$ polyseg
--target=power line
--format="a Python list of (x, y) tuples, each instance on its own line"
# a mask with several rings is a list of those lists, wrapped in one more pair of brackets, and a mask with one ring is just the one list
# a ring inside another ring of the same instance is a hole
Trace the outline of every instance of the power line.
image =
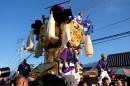
[(103, 2), (105, 1), (103, 0), (101, 1), (99, 1), (95, 3), (87, 8), (83, 9), (83, 13), (84, 12), (89, 9), (93, 7), (97, 6)]
[(31, 56), (35, 53), (31, 53), (29, 56), (24, 59), (24, 60), (30, 58), (30, 56)]
[(85, 4), (82, 6), (78, 8), (73, 10), (74, 11), (79, 11), (80, 9), (80, 11), (86, 8), (93, 6), (93, 4), (98, 3), (96, 2), (101, 2), (99, 0), (93, 3), (89, 3), (87, 4), (89, 5)]
[[(70, 2), (70, 0), (66, 0), (68, 1), (65, 1), (57, 4), (59, 5), (60, 4), (64, 4)], [(53, 7), (54, 5), (50, 6), (45, 8), (46, 9)]]
[(18, 61), (15, 66), (11, 68), (13, 72), (18, 66), (19, 61)]
[(126, 31), (128, 32), (125, 32), (113, 35), (101, 38), (99, 38), (91, 41), (94, 42), (102, 40), (108, 39), (120, 36), (130, 34), (130, 31)]
[(130, 19), (130, 18), (125, 18), (127, 19), (124, 19), (120, 21), (113, 23), (108, 25), (95, 30), (93, 31), (96, 31), (109, 27), (120, 23), (126, 21)]
[[(118, 37), (111, 39), (110, 39), (103, 41), (91, 44), (93, 45), (102, 43), (115, 40), (127, 37), (129, 37), (130, 35), (126, 35), (124, 36)], [(84, 47), (84, 46), (83, 45), (83, 47)]]
[(124, 38), (130, 36), (130, 35), (125, 35), (127, 36), (124, 36), (112, 39), (106, 40), (101, 42), (93, 43), (93, 45), (102, 43), (110, 41), (119, 39)]
[[(103, 2), (104, 2), (104, 0), (100, 0), (99, 2), (99, 0), (95, 2), (87, 6), (88, 5), (84, 6), (83, 6), (79, 8), (80, 10), (79, 11), (84, 11), (84, 12), (89, 9), (98, 5)], [(78, 10), (79, 9), (75, 10), (76, 11), (78, 11)], [(81, 8), (83, 9), (80, 9)]]
[[(75, 12), (82, 8), (87, 6), (86, 3), (81, 6), (73, 10), (73, 12)], [(91, 2), (93, 1), (89, 2), (87, 3), (93, 3)]]
[[(11, 57), (10, 58), (9, 62), (8, 62), (12, 67), (11, 63), (12, 64), (14, 61), (15, 63), (18, 58), (12, 58), (18, 56), (13, 54), (15, 54), (15, 52), (13, 52)], [(19, 41), (16, 42), (15, 46), (14, 50), (15, 49), (14, 51), (16, 51), (16, 47), (17, 43), (19, 43), (20, 40), (24, 40), (24, 39), (28, 37), (25, 36), (20, 39), (18, 39)], [(17, 51), (19, 51), (18, 49)]]
[(8, 63), (10, 66), (12, 64), (13, 60), (18, 59), (13, 57), (16, 57), (16, 51), (17, 41), (16, 43), (13, 50), (12, 54), (9, 58)]
[[(130, 34), (130, 31), (126, 31), (128, 32), (125, 32), (113, 35), (105, 37), (99, 38), (91, 41), (94, 42), (99, 41), (106, 40), (118, 37), (125, 36)], [(84, 44), (84, 42), (81, 43)]]
[[(14, 72), (14, 70), (18, 67), (19, 60), (16, 65), (12, 68)], [(31, 53), (31, 54), (24, 59), (24, 60), (30, 58), (30, 56), (34, 54), (35, 53)]]

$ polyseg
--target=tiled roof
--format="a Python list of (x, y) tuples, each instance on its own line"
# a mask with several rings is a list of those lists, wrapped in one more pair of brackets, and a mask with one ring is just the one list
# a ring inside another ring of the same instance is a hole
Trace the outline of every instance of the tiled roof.
[(125, 66), (130, 66), (130, 52), (126, 52), (124, 53), (120, 53), (108, 55), (107, 59), (108, 63), (108, 66), (111, 67)]

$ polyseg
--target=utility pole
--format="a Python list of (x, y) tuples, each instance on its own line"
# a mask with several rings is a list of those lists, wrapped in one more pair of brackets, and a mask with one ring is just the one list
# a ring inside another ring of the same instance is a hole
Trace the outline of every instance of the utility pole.
[(23, 54), (22, 56), (24, 49), (24, 43), (23, 39), (18, 39), (18, 43), (20, 43), (22, 45), (20, 49), (21, 50), (17, 50), (20, 52), (20, 58), (19, 63), (23, 62), (22, 61), (22, 58)]

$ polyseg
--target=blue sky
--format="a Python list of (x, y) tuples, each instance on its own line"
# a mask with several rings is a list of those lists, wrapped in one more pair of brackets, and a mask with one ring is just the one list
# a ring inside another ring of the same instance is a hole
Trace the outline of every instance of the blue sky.
[[(43, 15), (49, 16), (49, 10), (51, 9), (44, 9), (47, 7), (55, 4), (58, 3), (66, 1), (67, 0), (1, 0), (0, 3), (0, 29), (1, 27), (0, 36), (0, 59), (1, 57), (0, 64), (0, 68), (3, 67), (8, 66), (12, 69), (13, 69), (18, 65), (19, 57), (19, 52), (16, 50), (20, 49), (21, 45), (17, 42), (19, 38), (23, 39), (25, 43), (28, 35), (31, 28), (30, 26), (36, 19), (40, 19), (41, 21), (41, 15), (45, 14)], [(71, 5), (72, 11), (75, 16), (81, 11), (84, 13), (83, 19), (85, 19), (89, 13), (89, 18), (93, 18), (94, 30), (95, 30), (108, 25), (125, 19), (130, 18), (130, 0), (71, 0)], [(84, 53), (84, 47), (82, 50), (82, 55), (79, 55), (79, 62), (85, 64), (100, 60), (100, 55), (101, 53), (105, 53), (106, 55), (115, 53), (126, 52), (130, 51), (130, 36), (127, 37), (99, 44), (96, 44), (92, 47), (94, 47), (94, 55), (91, 57), (86, 57)], [(120, 23), (103, 29), (101, 30), (95, 31), (90, 35), (92, 40), (120, 33), (130, 31), (130, 19), (128, 20)], [(37, 59), (32, 57), (27, 60), (28, 63), (33, 64), (36, 66), (40, 63), (44, 61), (44, 57), (43, 56)], [(31, 53), (27, 53), (23, 52), (23, 58), (26, 58)], [(67, 9), (69, 6), (68, 4), (64, 4), (64, 5)]]

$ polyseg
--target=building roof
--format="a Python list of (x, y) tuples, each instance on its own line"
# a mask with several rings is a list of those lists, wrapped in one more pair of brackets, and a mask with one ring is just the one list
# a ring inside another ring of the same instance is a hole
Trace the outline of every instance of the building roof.
[(111, 67), (118, 67), (121, 66), (119, 67), (124, 66), (130, 66), (130, 52), (125, 52), (123, 53), (111, 54), (107, 56), (108, 66)]

